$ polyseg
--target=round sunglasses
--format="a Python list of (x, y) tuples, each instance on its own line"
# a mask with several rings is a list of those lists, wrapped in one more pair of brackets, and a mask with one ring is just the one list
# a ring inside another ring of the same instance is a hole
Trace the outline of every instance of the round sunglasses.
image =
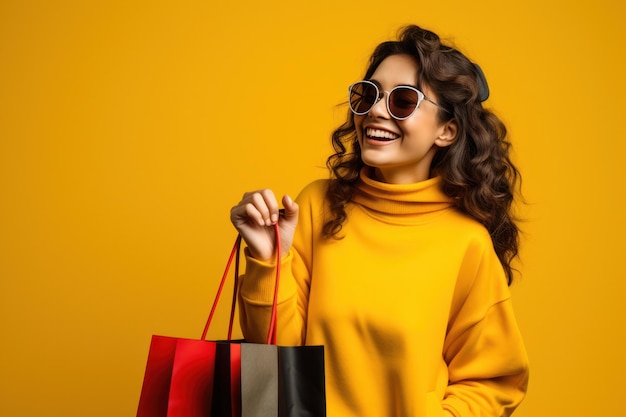
[(398, 86), (389, 91), (384, 91), (374, 82), (367, 80), (363, 80), (355, 83), (349, 86), (349, 104), (353, 113), (357, 115), (363, 115), (368, 113), (383, 97), (387, 92), (387, 98), (386, 103), (389, 114), (397, 120), (404, 120), (410, 117), (419, 106), (422, 101), (425, 100), (441, 108), (437, 103), (425, 96), (422, 92), (415, 88), (410, 86)]

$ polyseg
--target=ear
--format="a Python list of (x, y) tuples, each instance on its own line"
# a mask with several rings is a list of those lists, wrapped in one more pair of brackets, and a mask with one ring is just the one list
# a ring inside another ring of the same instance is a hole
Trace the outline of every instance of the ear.
[(435, 144), (440, 147), (446, 147), (451, 145), (456, 139), (458, 131), (458, 126), (455, 120), (453, 119), (444, 123), (440, 128), (440, 132), (435, 141)]

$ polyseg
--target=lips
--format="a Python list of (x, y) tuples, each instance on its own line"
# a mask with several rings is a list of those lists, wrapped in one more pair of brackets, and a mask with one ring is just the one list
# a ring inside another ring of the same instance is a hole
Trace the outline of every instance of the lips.
[(398, 134), (382, 129), (369, 127), (365, 129), (366, 138), (370, 139), (382, 141), (390, 141), (399, 138)]

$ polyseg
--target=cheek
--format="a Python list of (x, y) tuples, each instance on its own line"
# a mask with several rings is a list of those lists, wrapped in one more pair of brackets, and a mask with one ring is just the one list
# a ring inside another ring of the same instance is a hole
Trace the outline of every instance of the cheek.
[(354, 119), (354, 123), (357, 137), (360, 142), (362, 138), (362, 123), (363, 125), (364, 116), (357, 116), (355, 115)]
[(423, 117), (421, 118), (409, 119), (404, 122), (401, 126), (402, 133), (409, 137), (413, 137), (430, 136), (434, 134), (436, 130), (436, 125), (437, 124), (427, 118)]
[(408, 138), (408, 139), (419, 136), (419, 129), (417, 129), (415, 124), (413, 123), (403, 123), (401, 124), (400, 125), (400, 130), (404, 138)]

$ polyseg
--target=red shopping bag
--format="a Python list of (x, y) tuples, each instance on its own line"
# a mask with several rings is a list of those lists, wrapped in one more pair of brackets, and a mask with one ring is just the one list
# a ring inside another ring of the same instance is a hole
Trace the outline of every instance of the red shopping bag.
[[(240, 341), (231, 341), (236, 291), (234, 293), (227, 341), (206, 341), (205, 339), (233, 260), (236, 256), (236, 271), (238, 271), (241, 238), (238, 237), (232, 250), (201, 339), (178, 338), (154, 335), (151, 341), (137, 413), (137, 417), (208, 417), (212, 416), (229, 417), (237, 417), (241, 416), (240, 383)], [(238, 284), (238, 272), (235, 272), (235, 289)]]

